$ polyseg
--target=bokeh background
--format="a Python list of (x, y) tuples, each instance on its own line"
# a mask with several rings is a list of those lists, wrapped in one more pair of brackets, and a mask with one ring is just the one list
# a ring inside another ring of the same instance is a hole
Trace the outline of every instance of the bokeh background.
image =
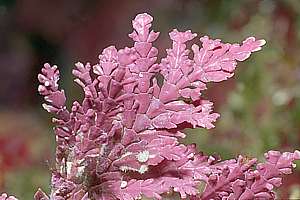
[[(131, 30), (131, 21), (137, 13), (147, 12), (154, 16), (154, 29), (162, 32), (156, 44), (161, 51), (160, 57), (165, 55), (164, 49), (171, 45), (167, 33), (174, 28), (181, 30), (191, 29), (199, 35), (206, 34), (214, 38), (219, 38), (226, 42), (239, 42), (250, 35), (267, 40), (267, 45), (260, 52), (253, 54), (249, 60), (240, 64), (235, 76), (231, 80), (217, 84), (211, 84), (205, 96), (215, 102), (215, 110), (222, 114), (214, 130), (186, 130), (190, 133), (185, 143), (197, 143), (200, 150), (210, 154), (219, 154), (224, 158), (230, 158), (242, 154), (252, 157), (262, 158), (264, 152), (271, 149), (286, 150), (300, 149), (300, 1), (296, 0), (138, 0), (21, 0), (0, 0), (0, 192), (5, 191), (25, 200), (30, 200), (38, 186), (49, 192), (50, 169), (53, 164), (53, 157), (55, 145), (50, 116), (41, 109), (42, 98), (37, 94), (37, 74), (45, 62), (59, 65), (62, 76), (61, 85), (67, 91), (69, 105), (73, 99), (82, 98), (79, 88), (74, 85), (71, 72), (74, 63), (78, 61), (96, 63), (98, 55), (104, 47), (114, 44), (119, 48), (132, 44), (127, 35)], [(294, 174), (285, 179), (283, 188), (277, 192), (282, 199), (300, 199), (300, 164)]]

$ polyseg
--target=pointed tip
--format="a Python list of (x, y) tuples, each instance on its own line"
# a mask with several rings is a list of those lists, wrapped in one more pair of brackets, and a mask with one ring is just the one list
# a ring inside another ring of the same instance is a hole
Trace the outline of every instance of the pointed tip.
[(300, 160), (300, 151), (299, 150), (295, 150), (294, 154), (294, 158), (297, 160)]
[(264, 46), (266, 44), (266, 40), (262, 39), (260, 41), (259, 39), (260, 45), (260, 46)]
[(141, 13), (137, 14), (134, 20), (133, 21), (133, 22), (137, 21), (141, 22), (143, 21), (147, 23), (149, 23), (153, 21), (153, 17), (149, 14), (145, 12), (146, 13)]

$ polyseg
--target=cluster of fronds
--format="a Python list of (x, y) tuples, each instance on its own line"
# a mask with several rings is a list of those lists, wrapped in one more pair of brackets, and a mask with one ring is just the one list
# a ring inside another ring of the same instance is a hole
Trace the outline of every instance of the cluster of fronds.
[[(152, 45), (160, 34), (151, 30), (152, 17), (147, 14), (139, 14), (133, 21), (134, 31), (128, 36), (134, 40), (134, 46), (118, 50), (114, 46), (106, 47), (99, 56), (99, 63), (94, 65), (78, 63), (73, 71), (75, 82), (81, 86), (84, 92), (84, 98), (82, 102), (75, 101), (71, 109), (67, 110), (65, 92), (58, 87), (59, 73), (57, 67), (46, 64), (38, 78), (41, 84), (38, 89), (48, 103), (42, 105), (47, 111), (56, 115), (54, 119), (57, 145), (56, 152), (56, 168), (52, 171), (51, 192), (49, 196), (40, 190), (35, 195), (35, 200), (85, 200), (89, 199), (102, 200), (132, 200), (144, 197), (158, 199), (171, 192), (180, 194), (181, 199), (245, 199), (275, 199), (274, 189), (281, 185), (282, 175), (290, 174), (294, 165), (293, 161), (300, 158), (300, 151), (281, 153), (274, 150), (265, 154), (266, 159), (265, 163), (258, 163), (256, 158), (250, 159), (240, 156), (236, 159), (221, 161), (218, 157), (207, 156), (197, 151), (195, 145), (183, 145), (178, 139), (186, 136), (182, 131), (186, 128), (214, 128), (213, 124), (220, 115), (212, 111), (213, 103), (202, 98), (201, 93), (209, 82), (219, 82), (232, 77), (238, 61), (243, 61), (249, 57), (251, 53), (260, 50), (265, 41), (249, 37), (240, 44), (225, 44), (218, 40), (213, 40), (205, 36), (200, 38), (202, 47), (192, 44), (193, 55), (185, 44), (198, 36), (190, 31), (180, 32), (175, 29), (169, 34), (173, 43), (165, 58), (157, 61), (158, 50)], [(199, 190), (199, 184), (204, 184), (204, 190)], [(1, 199), (11, 199), (6, 197), (2, 195)]]

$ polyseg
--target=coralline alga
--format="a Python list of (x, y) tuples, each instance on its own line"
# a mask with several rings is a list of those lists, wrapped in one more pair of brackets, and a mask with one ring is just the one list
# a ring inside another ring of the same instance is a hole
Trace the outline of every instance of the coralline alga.
[[(206, 36), (200, 38), (201, 48), (196, 44), (191, 45), (192, 55), (185, 44), (198, 36), (190, 31), (181, 32), (175, 29), (169, 33), (173, 46), (166, 50), (167, 56), (157, 63), (158, 50), (152, 45), (160, 34), (151, 30), (152, 17), (148, 14), (144, 13), (136, 16), (132, 23), (134, 31), (128, 36), (134, 41), (133, 46), (118, 50), (113, 46), (106, 47), (99, 56), (99, 61), (96, 65), (76, 63), (73, 72), (75, 80), (84, 91), (84, 98), (82, 102), (74, 101), (71, 110), (66, 109), (65, 91), (58, 88), (59, 72), (56, 65), (45, 64), (38, 77), (40, 84), (38, 88), (39, 93), (44, 96), (46, 103), (42, 106), (57, 117), (53, 119), (57, 144), (56, 153), (56, 167), (52, 170), (51, 189), (49, 196), (39, 189), (35, 196), (35, 200), (116, 200), (131, 200), (144, 198), (162, 199), (164, 195), (179, 194), (181, 199), (202, 200), (218, 199), (226, 200), (275, 199), (274, 189), (281, 185), (282, 175), (290, 174), (294, 165), (293, 161), (300, 158), (300, 151), (281, 153), (277, 151), (270, 151), (265, 154), (266, 161), (260, 164), (255, 158), (251, 159), (240, 156), (235, 159), (222, 161), (215, 157), (205, 155), (197, 150), (194, 144), (186, 145), (180, 143), (179, 139), (184, 137), (183, 128), (214, 128), (213, 124), (220, 115), (212, 111), (213, 103), (202, 98), (201, 93), (209, 82), (219, 82), (232, 77), (238, 61), (245, 61), (252, 52), (259, 51), (266, 41), (249, 37), (240, 44), (222, 43), (219, 39), (213, 40)], [(158, 76), (163, 77), (163, 81), (158, 81)], [(203, 190), (198, 190), (201, 183)], [(2, 200), (7, 197), (2, 195)]]

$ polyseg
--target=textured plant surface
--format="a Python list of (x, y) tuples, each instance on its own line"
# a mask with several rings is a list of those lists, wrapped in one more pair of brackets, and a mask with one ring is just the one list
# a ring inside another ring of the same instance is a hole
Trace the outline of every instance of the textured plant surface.
[(8, 196), (6, 193), (2, 193), (0, 197), (0, 200), (18, 200), (16, 198), (12, 196)]
[[(213, 40), (205, 36), (200, 38), (203, 47), (192, 44), (192, 55), (185, 44), (197, 36), (190, 31), (180, 32), (175, 29), (169, 34), (173, 43), (171, 48), (167, 50), (167, 56), (157, 63), (158, 51), (152, 44), (160, 34), (151, 30), (152, 17), (147, 14), (138, 14), (132, 23), (134, 30), (129, 36), (134, 42), (134, 46), (118, 50), (113, 46), (107, 47), (99, 56), (99, 63), (95, 65), (78, 63), (73, 71), (75, 81), (84, 89), (84, 100), (80, 103), (75, 101), (70, 111), (65, 106), (66, 99), (64, 91), (58, 88), (59, 72), (57, 67), (46, 64), (38, 78), (41, 84), (38, 89), (48, 103), (42, 105), (46, 110), (56, 115), (54, 121), (57, 145), (56, 154), (56, 167), (52, 170), (51, 192), (49, 196), (39, 189), (35, 196), (36, 200), (94, 199), (99, 200), (132, 200), (144, 197), (152, 199), (161, 199), (166, 195), (171, 196), (176, 193), (183, 199), (275, 199), (274, 188), (280, 187), (282, 175), (289, 174), (294, 166), (293, 161), (300, 158), (300, 151), (281, 153), (277, 151), (270, 151), (265, 154), (266, 161), (259, 164), (255, 158), (251, 159), (241, 156), (235, 159), (222, 161), (217, 156), (207, 156), (197, 151), (195, 145), (183, 145), (178, 140), (186, 136), (182, 131), (186, 128), (214, 128), (213, 124), (220, 115), (212, 111), (213, 103), (202, 98), (201, 93), (209, 82), (219, 82), (232, 77), (238, 61), (243, 61), (249, 57), (251, 53), (260, 50), (265, 41), (249, 37), (240, 44), (225, 44), (218, 40)], [(204, 186), (200, 191), (199, 186)]]

